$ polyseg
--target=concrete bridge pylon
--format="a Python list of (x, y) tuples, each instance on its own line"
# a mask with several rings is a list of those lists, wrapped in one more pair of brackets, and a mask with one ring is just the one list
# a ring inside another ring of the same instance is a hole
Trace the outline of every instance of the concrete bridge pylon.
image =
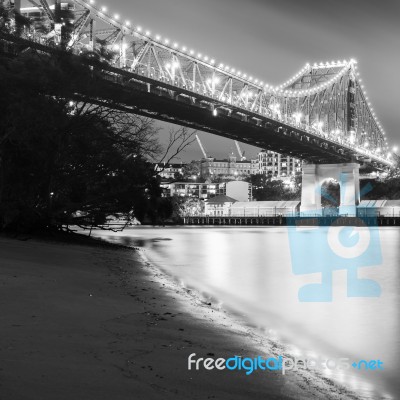
[(360, 165), (356, 163), (343, 163), (341, 164), (304, 164), (302, 168), (302, 187), (300, 212), (305, 215), (322, 215), (323, 211), (321, 203), (322, 189), (322, 185), (327, 179), (332, 178), (338, 181), (340, 185), (340, 194), (339, 215), (343, 215), (356, 216), (356, 208), (360, 201), (360, 194), (359, 171)]

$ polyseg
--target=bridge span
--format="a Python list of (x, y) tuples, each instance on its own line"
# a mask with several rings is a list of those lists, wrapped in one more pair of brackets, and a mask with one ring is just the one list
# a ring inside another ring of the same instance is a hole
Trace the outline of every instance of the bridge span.
[[(17, 12), (29, 17), (33, 10), (49, 20), (49, 32), (45, 34), (36, 32), (33, 25), (28, 29), (17, 29), (1, 36), (3, 50), (12, 48), (14, 56), (30, 47), (42, 53), (53, 54), (67, 52), (84, 66), (90, 66), (96, 77), (106, 83), (107, 90), (87, 93), (83, 87), (74, 94), (74, 99), (104, 104), (130, 112), (200, 130), (301, 159), (313, 164), (353, 163), (366, 164), (375, 169), (386, 169), (394, 166), (383, 127), (376, 116), (361, 81), (355, 60), (342, 60), (323, 63), (307, 64), (289, 80), (277, 86), (271, 85), (207, 56), (134, 25), (128, 21), (121, 21), (120, 16), (109, 13), (105, 7), (97, 7), (93, 0), (72, 0), (62, 3), (40, 0), (40, 4), (30, 0), (34, 7), (21, 7), (19, 0), (12, 3), (2, 0)], [(63, 4), (71, 15), (66, 27), (57, 14)], [(100, 56), (106, 48), (113, 56), (108, 62)]]

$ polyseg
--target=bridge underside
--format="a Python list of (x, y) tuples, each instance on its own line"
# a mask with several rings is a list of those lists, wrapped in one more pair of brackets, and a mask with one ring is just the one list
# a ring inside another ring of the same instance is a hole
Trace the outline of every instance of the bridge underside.
[[(96, 79), (102, 81), (101, 85), (91, 85), (90, 94), (83, 86), (72, 96), (77, 100), (106, 105), (110, 107), (207, 132), (223, 137), (240, 141), (258, 147), (271, 150), (316, 164), (353, 162), (366, 163), (377, 169), (384, 169), (388, 167), (374, 160), (363, 158), (352, 148), (315, 135), (285, 123), (215, 100), (198, 93), (181, 88), (122, 69), (113, 67), (105, 63), (70, 54), (70, 57), (84, 66), (90, 66)], [(7, 46), (0, 46), (1, 53), (11, 43), (13, 47), (12, 51), (15, 56), (22, 50), (31, 48), (42, 53), (66, 55), (63, 51), (9, 35), (2, 34), (3, 43), (8, 42)]]
[[(159, 86), (143, 83), (144, 78), (131, 73), (124, 73), (122, 84), (107, 82), (110, 90), (95, 97), (88, 97), (83, 93), (77, 96), (77, 100), (84, 100), (101, 104), (105, 103), (113, 107), (137, 114), (210, 133), (290, 156), (316, 164), (349, 162), (370, 163), (369, 159), (363, 159), (351, 149), (326, 140), (314, 137), (292, 126), (283, 124), (268, 118), (262, 118), (258, 115), (253, 115), (249, 112), (245, 115), (228, 111), (223, 108), (218, 108), (215, 116), (207, 100), (198, 96), (194, 99), (192, 93), (187, 93), (183, 90), (178, 94), (175, 87), (164, 84)], [(372, 165), (380, 170), (386, 167), (377, 163)], [(132, 79), (126, 83), (126, 78)]]

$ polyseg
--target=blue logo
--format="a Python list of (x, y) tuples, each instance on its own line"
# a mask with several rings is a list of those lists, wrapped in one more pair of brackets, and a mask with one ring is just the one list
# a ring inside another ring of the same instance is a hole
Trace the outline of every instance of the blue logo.
[[(338, 216), (324, 221), (331, 221), (329, 226), (298, 226), (288, 227), (290, 249), (292, 261), (292, 272), (297, 275), (303, 275), (321, 273), (321, 283), (307, 284), (299, 289), (298, 297), (300, 302), (331, 302), (333, 297), (332, 282), (333, 271), (347, 270), (347, 297), (379, 297), (382, 290), (376, 281), (358, 277), (358, 268), (381, 265), (382, 259), (379, 232), (376, 218), (368, 218), (364, 216), (357, 218), (357, 226), (340, 226)], [(321, 215), (321, 210), (315, 213)]]

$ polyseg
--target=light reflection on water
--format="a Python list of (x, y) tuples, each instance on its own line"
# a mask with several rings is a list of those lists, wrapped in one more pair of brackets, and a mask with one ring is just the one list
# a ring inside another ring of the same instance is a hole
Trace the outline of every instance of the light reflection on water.
[(298, 301), (298, 289), (303, 285), (320, 281), (320, 274), (304, 275), (294, 275), (292, 271), (287, 227), (228, 227), (212, 228), (200, 227), (156, 228), (136, 227), (117, 234), (97, 233), (109, 240), (145, 247), (150, 260), (188, 285), (215, 297), (229, 308), (244, 316), (251, 324), (263, 328), (271, 338), (278, 338), (295, 349), (294, 355), (306, 355), (310, 352), (321, 357), (336, 359), (347, 357), (352, 360), (367, 359), (381, 359), (384, 363), (385, 371), (351, 371), (347, 373), (326, 371), (326, 375), (349, 387), (365, 398), (375, 399), (384, 398), (383, 393), (400, 394), (400, 385), (397, 378), (397, 362), (400, 353), (398, 315), (399, 302), (400, 228), (382, 228), (380, 234), (383, 257), (383, 265), (359, 269), (359, 277), (376, 280), (383, 290), (380, 298), (347, 298), (347, 277), (345, 271), (335, 271), (333, 275), (333, 301), (326, 303), (302, 303)]

